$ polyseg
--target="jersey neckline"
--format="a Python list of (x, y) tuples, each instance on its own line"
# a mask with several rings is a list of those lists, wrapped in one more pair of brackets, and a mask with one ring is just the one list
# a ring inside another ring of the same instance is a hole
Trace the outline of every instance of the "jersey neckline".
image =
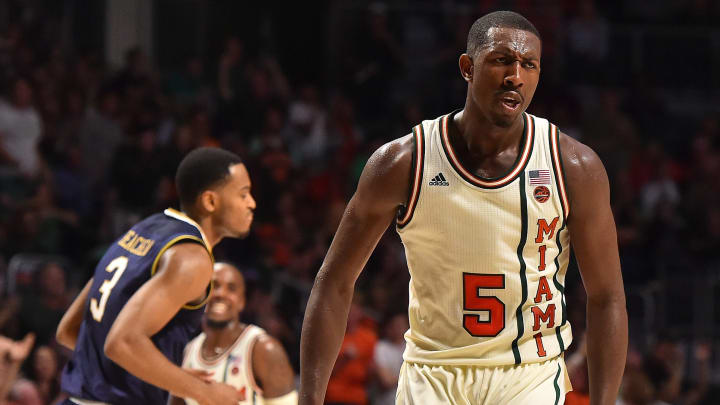
[(207, 338), (207, 334), (202, 333), (202, 340), (198, 342), (197, 351), (197, 359), (203, 364), (207, 366), (214, 366), (218, 364), (223, 360), (227, 358), (232, 352), (240, 343), (245, 335), (248, 334), (254, 325), (247, 324), (245, 328), (231, 345), (227, 348), (220, 354), (216, 357), (212, 359), (207, 359), (203, 356), (202, 352), (203, 346)]
[(173, 218), (187, 223), (197, 228), (202, 238), (204, 244), (210, 253), (212, 251), (212, 247), (209, 242), (205, 234), (199, 224), (191, 218), (184, 213), (180, 211), (176, 210), (172, 208), (168, 208), (163, 211), (165, 215)]
[(440, 132), (441, 142), (445, 156), (456, 173), (470, 184), (482, 188), (493, 189), (500, 188), (513, 182), (524, 169), (530, 159), (532, 152), (534, 140), (534, 122), (531, 116), (527, 113), (523, 113), (524, 124), (522, 141), (523, 147), (512, 167), (504, 175), (494, 178), (485, 178), (475, 175), (464, 167), (460, 162), (449, 140), (448, 121), (459, 111), (455, 111), (440, 118)]

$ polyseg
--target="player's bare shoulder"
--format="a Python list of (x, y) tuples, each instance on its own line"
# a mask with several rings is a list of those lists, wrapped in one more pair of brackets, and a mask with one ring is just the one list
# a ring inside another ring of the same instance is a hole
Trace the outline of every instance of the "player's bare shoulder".
[(258, 337), (253, 348), (253, 359), (256, 359), (258, 364), (266, 365), (274, 361), (287, 361), (287, 357), (284, 349), (281, 343), (275, 338), (267, 334), (263, 334)]
[(262, 334), (257, 339), (253, 347), (252, 360), (252, 371), (255, 376), (262, 384), (265, 398), (271, 398), (287, 394), (294, 390), (294, 373), (291, 367), (285, 350), (280, 342), (275, 338), (266, 334)]
[(387, 204), (402, 205), (407, 202), (412, 173), (413, 155), (416, 147), (413, 135), (410, 134), (384, 144), (371, 155), (363, 171), (358, 188), (358, 194), (371, 196), (380, 199)]
[(562, 156), (564, 168), (568, 176), (584, 173), (591, 174), (595, 171), (601, 170), (604, 173), (604, 167), (598, 155), (590, 147), (571, 137), (564, 133), (560, 132), (559, 137), (560, 148)]
[(588, 146), (573, 138), (561, 132), (560, 131), (559, 140), (563, 171), (566, 179), (571, 207), (576, 206), (578, 202), (586, 197), (590, 199), (599, 197), (595, 192), (609, 193), (609, 182), (605, 168), (600, 158), (595, 151)]

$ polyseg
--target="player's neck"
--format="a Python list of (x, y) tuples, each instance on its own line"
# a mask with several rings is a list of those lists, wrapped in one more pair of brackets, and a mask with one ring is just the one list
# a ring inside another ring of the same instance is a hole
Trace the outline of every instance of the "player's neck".
[(223, 328), (205, 328), (206, 338), (203, 344), (203, 354), (209, 357), (216, 356), (222, 353), (235, 343), (239, 337), (248, 326), (238, 321), (233, 321)]
[(185, 214), (193, 220), (200, 226), (207, 241), (210, 246), (213, 247), (223, 239), (224, 235), (223, 235), (213, 227), (213, 222), (211, 216), (201, 216), (190, 210), (186, 210)]
[[(453, 118), (453, 122), (449, 123), (450, 136), (455, 129), (459, 136), (455, 138), (463, 143), (462, 148), (466, 149), (471, 156), (479, 158), (493, 157), (507, 150), (518, 146), (523, 135), (522, 131), (524, 123), (521, 115), (515, 123), (508, 127), (503, 127), (496, 125), (483, 117), (479, 112), (473, 112), (471, 105), (466, 105), (465, 109), (457, 113)], [(449, 136), (452, 140), (455, 137)]]
[(208, 243), (213, 247), (223, 239), (224, 235), (219, 232), (216, 228), (212, 226), (212, 217), (205, 217), (198, 223), (202, 229), (205, 236), (208, 240)]

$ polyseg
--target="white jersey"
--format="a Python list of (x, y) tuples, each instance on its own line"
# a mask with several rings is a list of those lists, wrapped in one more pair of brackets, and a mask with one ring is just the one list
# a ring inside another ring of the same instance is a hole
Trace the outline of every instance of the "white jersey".
[(412, 129), (416, 146), (413, 168), (414, 183), (407, 209), (398, 217), (397, 230), (403, 242), (411, 278), (409, 289), (409, 329), (405, 336), (407, 344), (403, 359), (409, 362), (442, 365), (498, 366), (545, 361), (561, 354), (573, 340), (563, 295), (565, 276), (569, 259), (569, 236), (565, 221), (569, 212), (558, 146), (558, 128), (544, 119), (523, 113), (525, 128), (518, 158), (506, 175), (492, 179), (481, 178), (462, 167), (448, 139), (448, 123), (453, 113), (431, 121), (426, 121)]
[[(263, 404), (262, 389), (258, 387), (254, 379), (252, 368), (252, 351), (257, 338), (267, 333), (264, 330), (254, 325), (248, 325), (238, 338), (221, 356), (211, 360), (206, 360), (202, 355), (202, 346), (206, 338), (206, 334), (202, 333), (191, 341), (185, 348), (183, 363), (183, 368), (198, 369), (212, 372), (212, 378), (216, 381), (228, 384), (237, 388), (245, 396), (238, 404)], [(191, 399), (184, 399), (188, 405), (197, 405), (198, 403)]]

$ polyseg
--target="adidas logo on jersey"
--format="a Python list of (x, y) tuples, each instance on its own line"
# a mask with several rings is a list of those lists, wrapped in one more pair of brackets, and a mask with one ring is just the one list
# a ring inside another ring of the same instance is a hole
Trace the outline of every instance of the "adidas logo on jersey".
[(444, 175), (440, 172), (429, 182), (430, 187), (431, 186), (449, 186), (449, 182), (445, 179)]

